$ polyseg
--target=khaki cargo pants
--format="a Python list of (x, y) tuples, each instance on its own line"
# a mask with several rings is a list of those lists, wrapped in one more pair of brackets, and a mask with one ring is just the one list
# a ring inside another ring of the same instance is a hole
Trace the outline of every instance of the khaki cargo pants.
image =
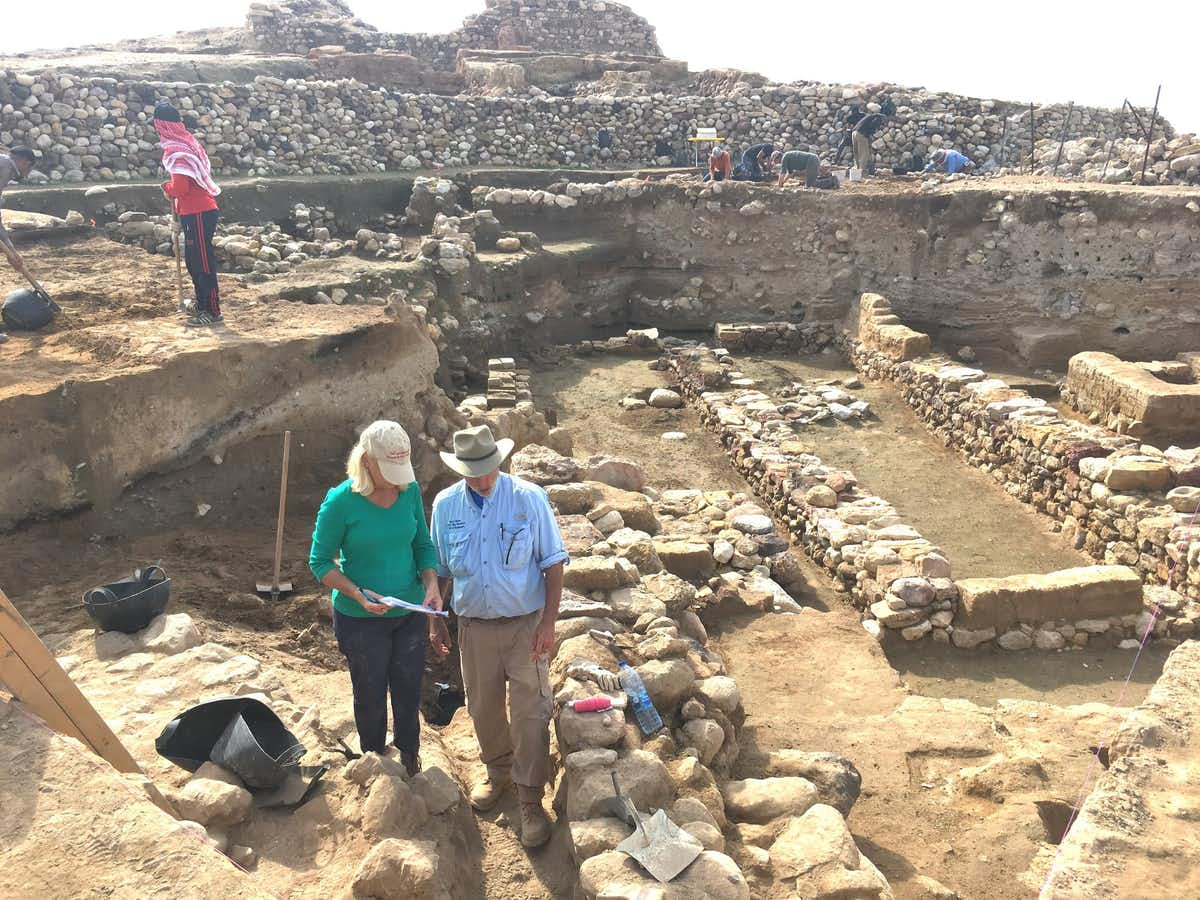
[(859, 133), (855, 132), (852, 136), (852, 144), (856, 166), (860, 169), (863, 175), (874, 174), (874, 153), (870, 139)]
[(541, 611), (524, 616), (504, 619), (460, 618), (458, 624), (459, 650), (468, 711), (473, 723), (483, 761), (493, 781), (513, 778), (521, 801), (540, 801), (550, 776), (549, 749), (549, 726), (552, 710), (548, 659), (532, 660), (531, 655), (534, 632), (541, 618)]

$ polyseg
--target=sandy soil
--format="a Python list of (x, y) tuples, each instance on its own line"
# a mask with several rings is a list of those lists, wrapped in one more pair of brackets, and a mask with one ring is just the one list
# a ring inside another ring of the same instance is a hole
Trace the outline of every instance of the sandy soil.
[[(993, 577), (1025, 572), (1046, 572), (1094, 563), (1051, 530), (1052, 523), (1001, 491), (991, 477), (970, 466), (927, 431), (889, 383), (871, 382), (849, 393), (868, 402), (874, 415), (860, 424), (837, 423), (833, 418), (809, 427), (802, 434), (825, 463), (847, 467), (870, 489), (894, 505), (901, 516), (946, 552), (956, 577)], [(825, 379), (855, 378), (857, 373), (836, 355), (804, 358), (737, 358), (737, 369), (759, 381), (760, 389), (772, 396), (795, 380), (810, 385)]]

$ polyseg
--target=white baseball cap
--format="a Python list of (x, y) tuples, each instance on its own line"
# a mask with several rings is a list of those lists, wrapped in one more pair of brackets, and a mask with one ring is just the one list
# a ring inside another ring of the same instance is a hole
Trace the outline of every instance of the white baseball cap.
[(411, 446), (409, 437), (403, 428), (397, 422), (386, 420), (378, 420), (364, 429), (359, 438), (359, 445), (368, 456), (375, 460), (383, 477), (392, 485), (405, 486), (415, 481), (415, 475), (411, 463)]

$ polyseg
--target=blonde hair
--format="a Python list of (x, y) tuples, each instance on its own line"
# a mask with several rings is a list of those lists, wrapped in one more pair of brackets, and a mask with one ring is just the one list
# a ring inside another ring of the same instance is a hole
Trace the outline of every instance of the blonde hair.
[[(375, 491), (375, 484), (366, 461), (369, 457), (362, 445), (360, 440), (352, 449), (347, 460), (346, 469), (347, 475), (351, 482), (351, 491), (367, 497)], [(397, 486), (400, 492), (404, 492), (408, 484)]]

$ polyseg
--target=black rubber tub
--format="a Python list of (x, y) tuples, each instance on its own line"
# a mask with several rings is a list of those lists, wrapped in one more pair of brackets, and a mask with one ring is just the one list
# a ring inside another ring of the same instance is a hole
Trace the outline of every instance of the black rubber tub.
[(118, 631), (130, 634), (143, 630), (154, 618), (163, 613), (169, 600), (170, 580), (158, 565), (136, 570), (131, 577), (91, 589), (84, 594), (83, 603), (88, 613), (102, 631)]

